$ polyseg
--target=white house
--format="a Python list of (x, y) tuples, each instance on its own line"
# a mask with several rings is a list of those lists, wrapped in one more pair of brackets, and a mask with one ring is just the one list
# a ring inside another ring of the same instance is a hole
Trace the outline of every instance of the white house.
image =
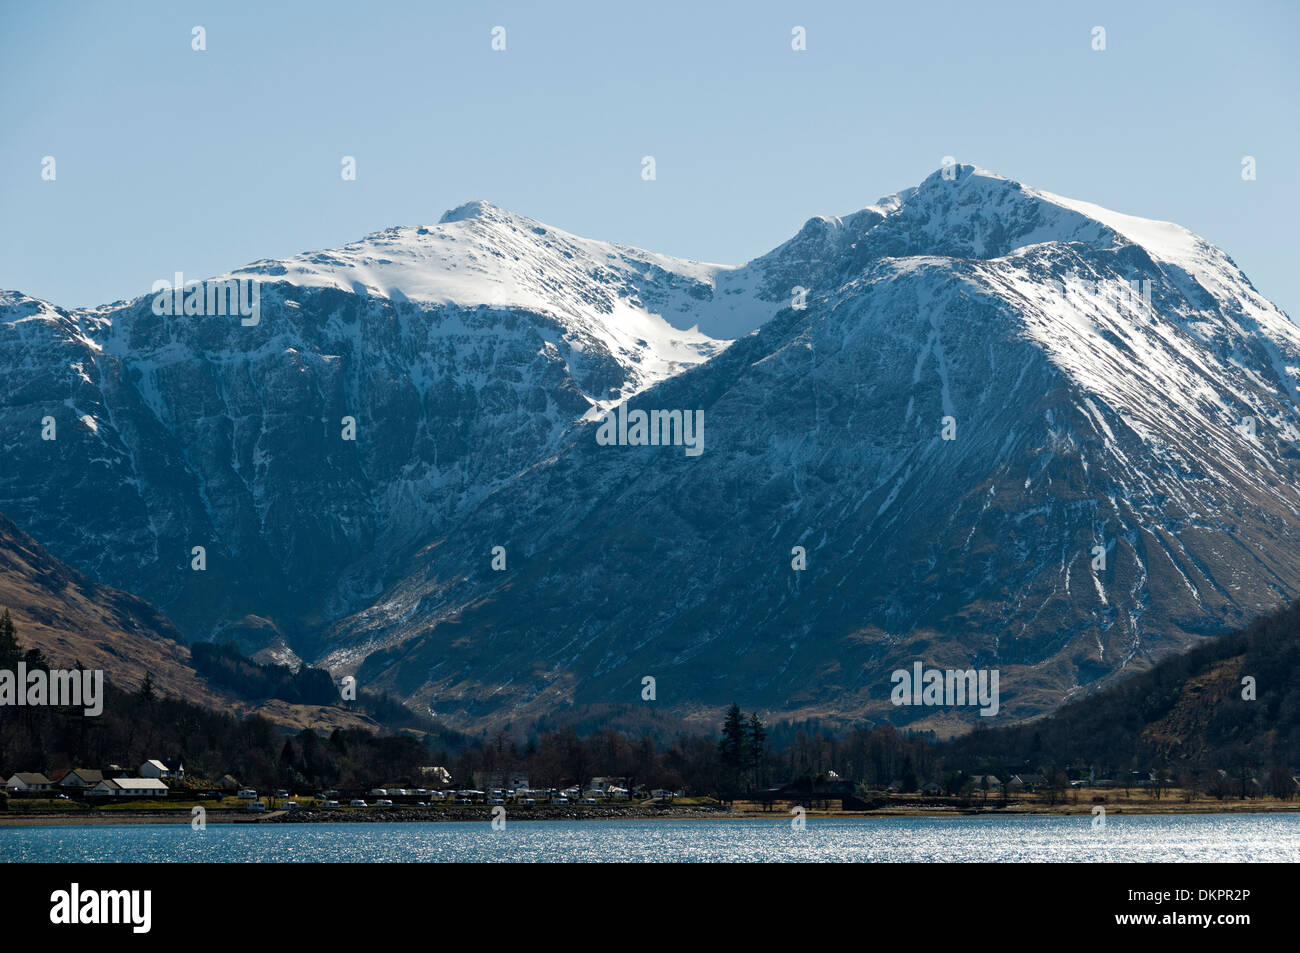
[(94, 786), (90, 792), (93, 796), (116, 797), (164, 797), (168, 795), (168, 788), (158, 780), (146, 778), (119, 778), (117, 779), (105, 779)]
[(165, 797), (170, 792), (166, 785), (157, 780), (145, 778), (119, 778), (114, 782), (119, 788), (122, 796), (136, 796)]
[(169, 776), (169, 772), (166, 766), (160, 760), (152, 759), (143, 763), (140, 767), (138, 773), (142, 778), (161, 779)]
[(6, 789), (16, 791), (45, 791), (50, 789), (52, 781), (41, 773), (15, 773), (5, 783)]

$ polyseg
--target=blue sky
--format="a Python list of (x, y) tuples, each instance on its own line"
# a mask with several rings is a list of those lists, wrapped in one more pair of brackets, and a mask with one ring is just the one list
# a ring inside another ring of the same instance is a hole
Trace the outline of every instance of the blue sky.
[[(435, 222), (446, 209), (476, 197), (582, 235), (710, 261), (741, 263), (786, 240), (813, 214), (845, 214), (919, 181), (950, 155), (1040, 188), (1146, 217), (1178, 221), (1226, 249), (1263, 293), (1300, 320), (1300, 269), (1295, 268), (1300, 201), (1296, 4), (787, 3), (513, 4), (430, 3), (190, 4), (5, 3), (0, 18), (0, 284), (70, 307), (146, 294), (153, 281), (181, 270), (192, 279), (220, 273), (252, 260), (341, 245), (385, 226)], [(806, 27), (807, 51), (791, 50), (791, 28)], [(356, 181), (339, 176), (343, 155), (356, 156)], [(206, 28), (206, 51), (190, 49), (195, 24)], [(641, 180), (644, 155), (655, 156), (657, 180)], [(491, 50), (491, 30), (506, 27), (506, 51)], [(42, 157), (55, 156), (56, 180), (41, 180)], [(1257, 159), (1257, 180), (1241, 180), (1245, 155)], [(1093, 51), (1091, 30), (1106, 28), (1106, 51)]]

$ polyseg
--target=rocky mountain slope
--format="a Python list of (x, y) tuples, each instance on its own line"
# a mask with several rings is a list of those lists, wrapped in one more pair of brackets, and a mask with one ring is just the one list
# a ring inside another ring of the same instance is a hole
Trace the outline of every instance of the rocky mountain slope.
[[(250, 326), (233, 316), (157, 316), (152, 295), (90, 311), (69, 311), (11, 292), (0, 293), (0, 436), (13, 464), (0, 475), (0, 507), (62, 557), (95, 577), (143, 595), (169, 613), (190, 637), (204, 638), (247, 614), (273, 618), (291, 642), (377, 594), (396, 555), (440, 531), (495, 487), (556, 450), (569, 429), (593, 408), (615, 402), (722, 351), (728, 342), (703, 334), (759, 325), (775, 309), (769, 264), (741, 269), (687, 262), (575, 237), (476, 201), (449, 213), (438, 226), (390, 229), (342, 249), (251, 265), (232, 276), (260, 281), (259, 320)], [(194, 546), (205, 548), (205, 571), (191, 570)], [(45, 417), (56, 423), (55, 440), (41, 440)], [(345, 417), (355, 421), (356, 440), (345, 440)]]
[(1067, 705), (1047, 717), (999, 731), (972, 733), (958, 740), (949, 748), (969, 764), (1016, 764), (1031, 756), (1034, 764), (1093, 765), (1114, 777), (1124, 777), (1133, 764), (1158, 768), (1178, 782), (1195, 777), (1204, 788), (1234, 796), (1259, 790), (1248, 782), (1255, 777), (1266, 792), (1295, 791), (1294, 766), (1300, 758), (1300, 603), (1293, 603), (1188, 652), (1159, 661), (1150, 670)]
[[(785, 245), (741, 268), (702, 265), (578, 238), (477, 202), (450, 212), (438, 226), (391, 229), (342, 249), (252, 265), (231, 275), (261, 279), (261, 321), (154, 316), (149, 298), (74, 313), (9, 292), (0, 297), (0, 437), (12, 462), (0, 476), (0, 507), (72, 565), (157, 601), (192, 637), (207, 637), (249, 614), (272, 621), (274, 640), (459, 724), (526, 718), (576, 705), (639, 701), (644, 676), (657, 679), (657, 706), (705, 717), (734, 698), (769, 712), (880, 718), (953, 730), (972, 712), (892, 707), (889, 672), (918, 658), (935, 667), (998, 667), (1004, 719), (1032, 715), (1300, 594), (1297, 382), (1300, 333), (1217, 248), (1178, 226), (1128, 217), (962, 166), (843, 218), (814, 218)], [(639, 409), (703, 411), (704, 453), (688, 457), (679, 446), (602, 446), (596, 417), (622, 400)], [(39, 440), (44, 415), (59, 421), (57, 441)], [(207, 546), (207, 570), (190, 569), (192, 546)], [(340, 439), (342, 417), (356, 418), (357, 440)], [(505, 570), (492, 569), (493, 547), (506, 549)]]
[(53, 668), (102, 669), (106, 683), (126, 692), (136, 692), (148, 673), (159, 695), (182, 698), (207, 707), (240, 715), (257, 714), (278, 725), (296, 730), (309, 726), (329, 730), (335, 727), (377, 730), (380, 726), (366, 714), (339, 706), (292, 704), (276, 698), (250, 704), (218, 686), (195, 669), (190, 650), (177, 628), (151, 605), (136, 596), (95, 583), (52, 557), (47, 551), (0, 514), (0, 608), (10, 611), (22, 649), (38, 648)]
[(53, 559), (38, 543), (0, 515), (0, 606), (10, 610), (23, 647), (40, 649), (53, 666), (70, 667), (79, 662), (87, 668), (104, 670), (106, 681), (128, 690), (138, 687), (148, 670), (181, 692), (211, 704), (227, 701), (208, 691), (188, 663), (189, 653), (179, 632), (151, 606), (130, 594), (98, 585)]
[[(334, 662), (394, 688), (452, 719), (527, 715), (570, 703), (637, 700), (644, 675), (657, 677), (659, 704), (710, 711), (737, 696), (784, 713), (884, 717), (950, 731), (974, 712), (893, 707), (888, 673), (919, 658), (932, 666), (999, 668), (1003, 718), (1036, 714), (1087, 688), (1276, 605), (1297, 592), (1296, 370), (1300, 365), (1300, 333), (1213, 247), (1176, 226), (1130, 219), (964, 167), (953, 182), (937, 174), (915, 189), (848, 219), (811, 221), (801, 236), (841, 265), (801, 311), (788, 310), (711, 361), (637, 396), (634, 407), (704, 409), (707, 450), (694, 459), (673, 448), (600, 446), (590, 425), (566, 449), (494, 492), (458, 528), (420, 552), (406, 580), (335, 630)], [(506, 572), (492, 572), (486, 553), (497, 544), (514, 554)], [(791, 569), (794, 546), (806, 548), (807, 570)]]

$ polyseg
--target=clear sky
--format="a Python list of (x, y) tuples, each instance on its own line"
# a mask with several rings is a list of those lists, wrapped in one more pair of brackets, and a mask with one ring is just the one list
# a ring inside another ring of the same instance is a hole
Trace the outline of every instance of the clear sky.
[[(1132, 214), (1179, 222), (1224, 248), (1264, 294), (1300, 320), (1297, 224), (1300, 220), (1300, 3), (1018, 3), (864, 2), (610, 3), (311, 2), (302, 4), (146, 2), (108, 4), (0, 1), (0, 285), (72, 307), (134, 297), (177, 270), (196, 280), (263, 258), (337, 246), (389, 225), (434, 222), (448, 208), (477, 197), (577, 234), (710, 261), (741, 263), (786, 240), (813, 214), (841, 215), (919, 182), (949, 155), (1032, 185)], [(356, 157), (356, 181), (340, 177), (345, 154)], [(794, 26), (806, 28), (806, 51), (790, 48)], [(655, 156), (657, 179), (643, 181), (641, 159)], [(1245, 155), (1256, 157), (1257, 180), (1241, 179)], [(494, 26), (505, 26), (506, 50), (491, 49)], [(1092, 50), (1094, 26), (1106, 28), (1106, 50)], [(206, 51), (191, 49), (195, 25), (206, 30)], [(55, 157), (55, 180), (41, 179), (44, 156)]]

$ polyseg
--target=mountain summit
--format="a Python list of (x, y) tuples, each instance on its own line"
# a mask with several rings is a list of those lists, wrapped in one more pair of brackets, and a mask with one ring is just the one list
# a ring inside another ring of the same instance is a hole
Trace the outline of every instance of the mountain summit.
[[(1223, 252), (1179, 226), (1139, 219), (1028, 187), (971, 166), (955, 166), (848, 216), (811, 218), (791, 240), (744, 266), (705, 265), (581, 238), (476, 201), (448, 212), (437, 225), (391, 228), (339, 249), (256, 263), (227, 275), (261, 280), (261, 323), (153, 315), (148, 300), (71, 312), (15, 294), (0, 296), (1, 430), (11, 463), (0, 479), (0, 510), (77, 569), (157, 602), (191, 637), (208, 638), (245, 614), (273, 620), (293, 650), (458, 724), (552, 716), (566, 706), (640, 705), (644, 677), (656, 678), (658, 707), (704, 718), (736, 697), (771, 714), (878, 719), (957, 731), (972, 712), (892, 706), (889, 673), (919, 660), (932, 667), (999, 669), (1002, 719), (1030, 716), (1300, 594), (1300, 329), (1258, 293)], [(635, 410), (703, 412), (705, 452), (597, 441), (598, 416), (623, 401)], [(57, 420), (58, 440), (40, 440), (44, 416)], [(206, 547), (207, 569), (190, 568), (195, 545)]]
[(547, 315), (597, 336), (615, 352), (627, 349), (627, 338), (642, 338), (642, 354), (628, 354), (630, 363), (644, 365), (646, 356), (669, 363), (694, 363), (716, 351), (716, 344), (752, 331), (777, 309), (763, 275), (747, 268), (702, 263), (655, 254), (627, 246), (584, 239), (478, 200), (447, 211), (436, 225), (388, 228), (338, 249), (295, 256), (286, 260), (256, 262), (227, 276), (282, 281), (299, 288), (329, 288), (388, 299), (409, 300), (420, 305), (507, 308)]

